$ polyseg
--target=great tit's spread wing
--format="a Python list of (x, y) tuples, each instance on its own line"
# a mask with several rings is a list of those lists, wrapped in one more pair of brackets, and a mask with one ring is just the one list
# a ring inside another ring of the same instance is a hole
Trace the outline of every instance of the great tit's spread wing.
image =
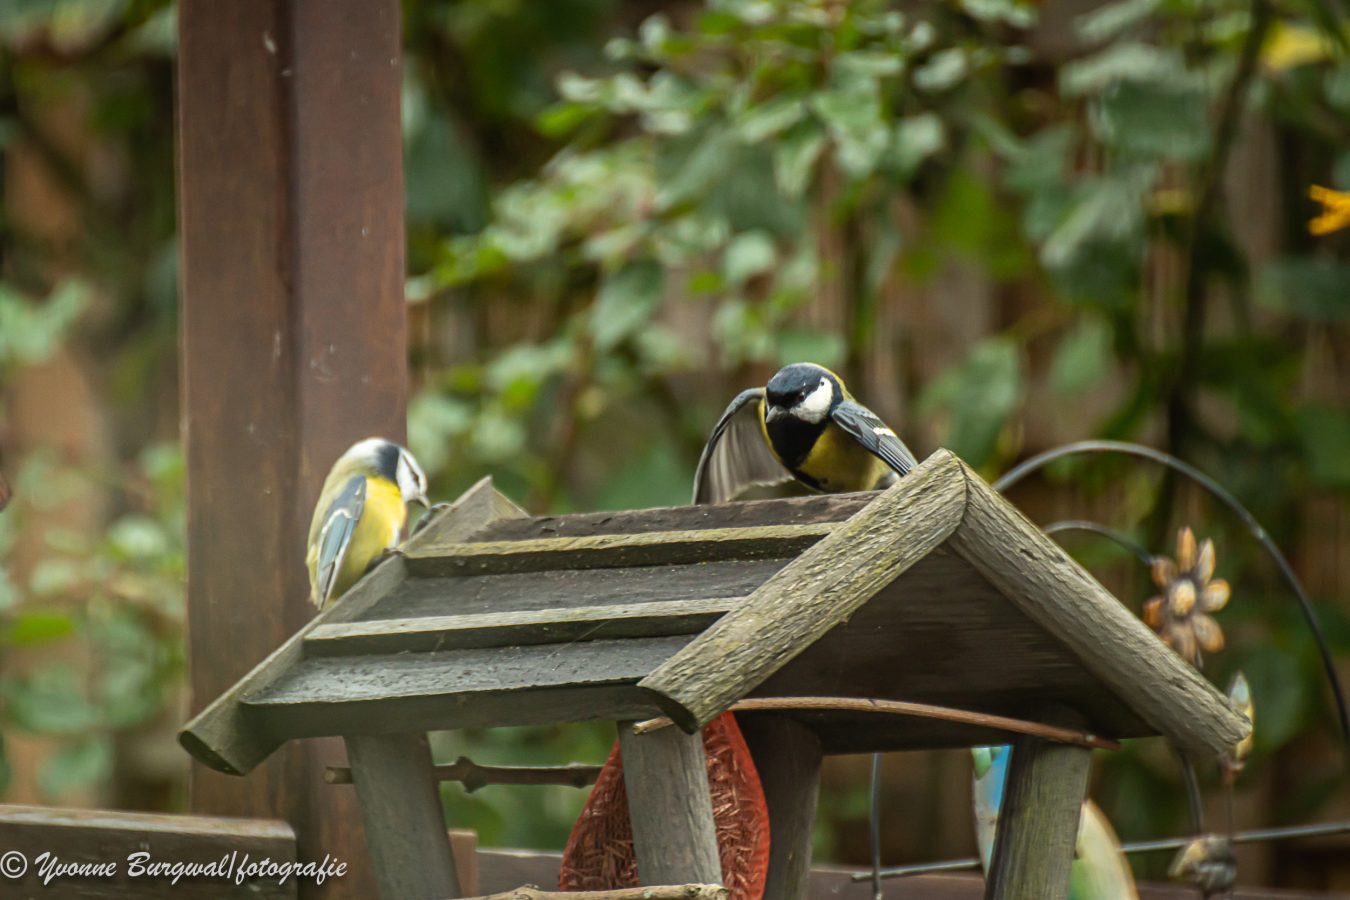
[(792, 480), (792, 476), (774, 456), (766, 441), (761, 423), (765, 393), (763, 388), (745, 390), (733, 400), (715, 426), (704, 448), (696, 473), (693, 503), (698, 504), (727, 502), (752, 486), (776, 484)]
[(859, 442), (864, 448), (890, 466), (898, 475), (903, 476), (918, 465), (916, 458), (899, 437), (875, 414), (854, 400), (846, 399), (835, 406), (831, 414), (832, 421)]
[(322, 608), (330, 599), (337, 577), (350, 545), (352, 537), (363, 510), (366, 496), (367, 483), (365, 476), (355, 475), (346, 482), (329, 507), (318, 538), (315, 593), (315, 601)]

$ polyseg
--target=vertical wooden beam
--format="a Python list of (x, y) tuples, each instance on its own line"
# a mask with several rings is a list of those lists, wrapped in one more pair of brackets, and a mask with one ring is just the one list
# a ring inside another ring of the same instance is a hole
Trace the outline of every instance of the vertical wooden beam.
[(383, 900), (442, 900), (462, 896), (443, 813), (429, 745), (425, 734), (350, 736), (345, 740), (379, 894)]
[(675, 727), (634, 736), (630, 721), (619, 725), (620, 749), (639, 875), (642, 885), (669, 885), (691, 883), (721, 884), (722, 876), (701, 733), (688, 736)]
[[(350, 442), (375, 433), (401, 440), (405, 429), (406, 351), (403, 277), (399, 3), (395, 0), (185, 0), (179, 6), (178, 103), (182, 313), (181, 383), (188, 476), (188, 619), (192, 709), (208, 704), (310, 618), (302, 551), (310, 514), (325, 468)], [(302, 881), (302, 896), (368, 898), (374, 894), (353, 792), (328, 789), (321, 778), (325, 764), (343, 762), (340, 741), (291, 746), (243, 781), (193, 767), (189, 799), (194, 812), (283, 817), (296, 829), (300, 860), (323, 859), (325, 852), (348, 863), (350, 874), (319, 889)]]
[(822, 755), (820, 741), (813, 731), (786, 716), (760, 715), (738, 718), (764, 790), (770, 819), (770, 863), (764, 896), (782, 900), (806, 900), (810, 895), (810, 868), (813, 830), (816, 814)]
[(1067, 898), (1083, 800), (1086, 794), (1092, 751), (1075, 745), (1058, 744), (1023, 735), (1014, 743), (1003, 803), (1000, 810), (996, 841), (985, 893), (986, 900), (1016, 900), (1033, 897), (1043, 900), (1063, 900)]

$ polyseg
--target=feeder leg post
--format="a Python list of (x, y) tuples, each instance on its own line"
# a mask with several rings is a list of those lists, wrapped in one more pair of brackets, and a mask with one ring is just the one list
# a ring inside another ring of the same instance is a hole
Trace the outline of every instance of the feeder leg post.
[(352, 735), (345, 738), (352, 779), (359, 799), (371, 861), (382, 900), (442, 900), (462, 896), (444, 818), (429, 745), (425, 734), (399, 734), (395, 735)]
[(1034, 897), (1040, 900), (1065, 900), (1068, 895), (1082, 804), (1086, 794), (1091, 757), (1089, 748), (1052, 742), (1024, 735), (1015, 741), (999, 819), (995, 846), (985, 893), (986, 900), (1021, 900)]
[(809, 896), (809, 878), (813, 828), (816, 814), (822, 756), (820, 741), (813, 731), (786, 716), (758, 715), (739, 719), (764, 790), (770, 819), (770, 859), (765, 895), (779, 900), (806, 900)]
[(686, 735), (676, 726), (641, 735), (633, 734), (631, 721), (619, 725), (620, 749), (640, 882), (646, 886), (694, 883), (721, 884), (722, 877), (702, 735)]

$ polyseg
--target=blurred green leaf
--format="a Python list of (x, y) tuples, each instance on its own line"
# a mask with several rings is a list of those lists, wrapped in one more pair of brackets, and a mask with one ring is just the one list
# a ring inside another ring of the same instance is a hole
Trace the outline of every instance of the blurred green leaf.
[(7, 644), (19, 647), (37, 645), (63, 639), (72, 635), (75, 630), (75, 622), (69, 614), (56, 611), (26, 610), (15, 615), (6, 622), (0, 630), (0, 645)]
[(1343, 409), (1324, 406), (1307, 406), (1297, 411), (1295, 418), (1299, 436), (1309, 465), (1309, 473), (1314, 480), (1326, 485), (1342, 489), (1350, 489), (1350, 413)]
[(964, 362), (940, 375), (921, 395), (920, 410), (926, 415), (937, 418), (942, 444), (973, 466), (982, 466), (991, 458), (1001, 431), (1021, 400), (1023, 389), (1022, 358), (1016, 343), (1008, 337), (995, 337), (978, 342)]
[(1256, 294), (1264, 305), (1279, 312), (1316, 321), (1339, 322), (1350, 316), (1350, 263), (1326, 257), (1310, 258), (1287, 258), (1270, 263), (1260, 274)]
[(649, 262), (631, 263), (605, 280), (599, 292), (591, 318), (591, 330), (598, 350), (605, 351), (611, 349), (646, 325), (660, 303), (665, 287), (664, 270), (659, 265)]
[(1056, 349), (1051, 366), (1049, 380), (1053, 389), (1060, 394), (1070, 395), (1078, 393), (1097, 382), (1108, 372), (1112, 358), (1112, 329), (1107, 322), (1094, 318), (1083, 318), (1075, 328), (1062, 338)]
[(43, 762), (38, 782), (40, 790), (49, 799), (55, 801), (72, 792), (82, 790), (105, 778), (112, 768), (113, 754), (111, 743), (107, 738), (97, 737), (65, 744)]
[(1207, 152), (1210, 142), (1207, 114), (1207, 98), (1202, 91), (1182, 85), (1124, 80), (1110, 87), (1103, 96), (1094, 118), (1096, 131), (1103, 142), (1123, 152), (1144, 157), (1152, 156), (1194, 161)]
[(761, 231), (750, 231), (736, 237), (723, 253), (723, 278), (729, 286), (738, 287), (750, 278), (763, 273), (772, 268), (777, 262), (777, 252), (771, 237)]
[(787, 365), (794, 362), (809, 361), (828, 367), (838, 367), (844, 360), (847, 353), (847, 345), (842, 335), (828, 331), (808, 329), (789, 328), (780, 332), (777, 337), (778, 347), (776, 357), (779, 365)]

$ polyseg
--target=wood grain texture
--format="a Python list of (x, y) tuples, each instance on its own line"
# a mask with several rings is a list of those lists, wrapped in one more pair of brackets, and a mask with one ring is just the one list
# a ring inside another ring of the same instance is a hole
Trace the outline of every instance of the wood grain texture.
[(810, 869), (812, 842), (819, 790), (822, 755), (820, 740), (811, 730), (784, 715), (768, 714), (737, 718), (750, 750), (764, 790), (770, 821), (770, 861), (764, 896), (784, 900), (807, 900), (810, 896)]
[(383, 732), (545, 724), (626, 718), (646, 718), (659, 712), (635, 683), (688, 642), (688, 635), (571, 644), (479, 649), (385, 656), (319, 657), (308, 659), (244, 701), (251, 716), (269, 733), (293, 737), (350, 733), (354, 731)]
[[(259, 722), (250, 718), (242, 702), (244, 697), (263, 688), (302, 662), (304, 637), (312, 630), (326, 625), (347, 622), (375, 604), (406, 578), (405, 568), (401, 557), (392, 557), (380, 565), (334, 604), (304, 625), (289, 639), (186, 724), (179, 734), (180, 744), (196, 759), (222, 773), (240, 775), (251, 771), (285, 741), (287, 735), (270, 732)], [(499, 501), (490, 479), (483, 479), (461, 497), (442, 517), (445, 527), (471, 531), (490, 523), (494, 516), (509, 512)]]
[[(5, 898), (58, 897), (74, 900), (117, 900), (130, 896), (154, 900), (291, 900), (296, 896), (296, 880), (279, 885), (275, 878), (249, 880), (236, 886), (231, 879), (182, 879), (174, 886), (169, 878), (132, 877), (127, 874), (127, 857), (138, 852), (148, 853), (151, 861), (210, 863), (230, 854), (249, 855), (255, 860), (267, 857), (282, 863), (296, 860), (295, 836), (290, 826), (283, 821), (175, 815), (138, 814), (115, 811), (0, 805), (0, 849), (23, 853), (30, 863), (27, 874), (19, 879), (3, 879)], [(58, 878), (45, 887), (38, 876), (38, 857), (45, 852), (71, 863), (118, 863), (118, 874), (112, 877)]]
[(968, 483), (965, 521), (952, 537), (951, 547), (1012, 600), (1028, 616), (1076, 654), (1082, 665), (1154, 728), (1186, 751), (1209, 756), (1220, 754), (1247, 735), (1251, 724), (1232, 708), (1224, 696), (1153, 634), (1148, 628), (1038, 528), (962, 463), (961, 469)]
[(876, 496), (875, 492), (816, 496), (740, 502), (717, 505), (684, 506), (532, 517), (500, 522), (483, 530), (476, 538), (485, 541), (524, 540), (546, 538), (584, 537), (605, 534), (626, 534), (838, 522), (856, 513)]
[[(1067, 900), (1082, 804), (1086, 795), (1092, 751), (1078, 746), (1051, 743), (1032, 736), (1020, 736), (1013, 744), (1012, 756), (985, 894), (986, 900), (1020, 900), (1033, 897), (1039, 900)], [(1060, 721), (1074, 721), (1066, 716)]]
[(744, 528), (717, 528), (693, 531), (616, 534), (527, 540), (456, 543), (428, 542), (409, 548), (405, 554), (411, 572), (419, 576), (438, 575), (536, 572), (563, 569), (649, 566), (734, 559), (761, 559), (797, 555), (834, 530), (834, 523), (810, 523), (795, 525), (775, 525)]
[(434, 776), (431, 752), (425, 733), (376, 736), (360, 735), (346, 737), (349, 762), (365, 828), (371, 863), (380, 895), (385, 900), (444, 900), (462, 895), (443, 815), (438, 782)]
[(378, 604), (356, 618), (362, 621), (471, 614), (492, 614), (523, 611), (554, 611), (564, 607), (582, 607), (747, 596), (791, 559), (787, 557), (758, 560), (737, 560), (628, 568), (583, 569), (485, 575), (411, 578)]
[(736, 598), (724, 598), (598, 606), (560, 607), (548, 610), (423, 617), (327, 625), (310, 630), (305, 639), (305, 653), (312, 656), (371, 654), (530, 645), (604, 639), (648, 637), (699, 633), (736, 605)]
[(620, 751), (640, 884), (651, 886), (689, 883), (722, 884), (722, 874), (702, 737), (670, 729), (650, 735), (634, 735), (629, 722), (619, 724)]
[(850, 615), (917, 561), (944, 541), (961, 519), (965, 483), (958, 460), (942, 450), (768, 580), (737, 609), (729, 613), (640, 684), (681, 728), (692, 733), (747, 694)]
[[(212, 702), (309, 619), (303, 553), (311, 509), (330, 463), (354, 441), (372, 434), (403, 439), (407, 380), (403, 258), (400, 7), (394, 0), (243, 0), (237, 3), (185, 2), (178, 11), (177, 99), (182, 298), (181, 398), (187, 471), (188, 653), (192, 709)], [(360, 860), (362, 842), (352, 801), (324, 790), (320, 774), (342, 751), (335, 743), (290, 748), (255, 776), (241, 782), (198, 766), (192, 769), (188, 800), (193, 811), (246, 816), (282, 816), (296, 826), (302, 857), (344, 856), (353, 862), (353, 874), (320, 890), (302, 884), (301, 896), (368, 897), (372, 889)]]

